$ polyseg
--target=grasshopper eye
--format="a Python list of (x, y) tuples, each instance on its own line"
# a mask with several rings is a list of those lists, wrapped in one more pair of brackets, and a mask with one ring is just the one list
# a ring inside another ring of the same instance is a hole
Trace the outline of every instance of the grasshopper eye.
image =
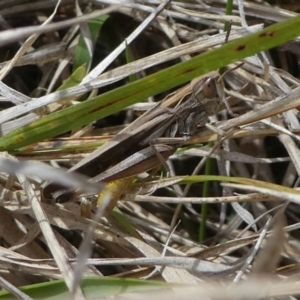
[(206, 98), (215, 98), (217, 95), (217, 87), (215, 81), (213, 79), (209, 78), (204, 83), (202, 89), (203, 93)]

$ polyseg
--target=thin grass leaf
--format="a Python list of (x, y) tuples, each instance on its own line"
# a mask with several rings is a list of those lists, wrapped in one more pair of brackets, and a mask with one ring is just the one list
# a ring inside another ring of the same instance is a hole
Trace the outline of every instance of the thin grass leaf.
[[(129, 293), (138, 291), (155, 290), (164, 287), (170, 287), (170, 284), (160, 282), (139, 280), (120, 278), (88, 277), (90, 278), (84, 278), (81, 286), (87, 299), (98, 299), (102, 297), (114, 296), (120, 293)], [(54, 280), (54, 281), (22, 287), (19, 289), (34, 299), (56, 300), (63, 299), (68, 299), (69, 293), (63, 281), (61, 280)], [(12, 295), (5, 291), (0, 291), (0, 299), (9, 299)]]
[(69, 88), (79, 85), (83, 78), (84, 78), (86, 71), (86, 66), (87, 65), (83, 64), (81, 65), (73, 71), (73, 72), (63, 83), (57, 90), (57, 91), (61, 91), (66, 89)]
[(202, 182), (207, 180), (212, 181), (221, 181), (234, 183), (238, 183), (245, 186), (250, 185), (248, 186), (253, 186), (264, 189), (273, 191), (277, 191), (280, 193), (286, 193), (286, 195), (290, 195), (290, 197), (295, 197), (295, 200), (300, 201), (300, 191), (296, 190), (292, 188), (279, 185), (272, 183), (247, 178), (237, 177), (216, 176), (210, 175), (202, 175), (197, 176), (188, 176), (183, 179), (180, 183), (183, 184), (189, 183)]
[[(79, 66), (83, 65), (90, 66), (93, 57), (91, 57), (89, 51), (85, 42), (82, 36), (83, 35), (81, 35), (75, 50), (74, 58), (73, 71), (75, 71)], [(93, 46), (94, 46), (98, 38), (101, 28), (105, 22), (109, 17), (109, 15), (102, 15), (101, 17), (94, 19), (91, 20), (87, 22), (90, 32), (92, 40)], [(89, 67), (87, 68), (89, 71)]]

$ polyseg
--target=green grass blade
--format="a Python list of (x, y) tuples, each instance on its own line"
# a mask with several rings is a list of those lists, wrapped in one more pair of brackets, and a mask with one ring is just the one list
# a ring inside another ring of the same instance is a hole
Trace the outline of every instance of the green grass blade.
[(249, 185), (251, 186), (264, 188), (280, 192), (284, 192), (293, 194), (300, 197), (300, 191), (296, 190), (292, 188), (276, 184), (263, 181), (259, 180), (239, 177), (220, 176), (218, 175), (197, 175), (193, 176), (188, 176), (184, 177), (182, 181), (177, 183), (180, 184), (188, 184), (207, 181), (211, 181), (224, 182), (235, 183), (243, 185)]
[[(122, 293), (127, 293), (141, 291), (149, 291), (156, 289), (165, 287), (166, 288), (172, 286), (169, 284), (160, 282), (130, 279), (120, 278), (95, 277), (84, 278), (81, 286), (87, 299), (96, 299), (116, 295)], [(34, 299), (43, 299), (52, 300), (69, 299), (69, 292), (63, 280), (56, 280), (54, 281), (32, 285), (20, 288), (25, 293)], [(0, 291), (0, 299), (16, 299), (11, 294), (5, 291)]]
[(73, 71), (73, 72), (63, 83), (57, 90), (58, 91), (64, 90), (71, 87), (78, 86), (84, 77), (86, 72), (86, 66), (87, 65), (83, 64)]
[[(80, 36), (78, 43), (75, 50), (73, 69), (74, 72), (79, 66), (84, 65), (89, 66), (91, 63), (92, 57), (90, 57), (88, 50), (82, 36)], [(104, 23), (109, 17), (109, 15), (104, 15), (98, 18), (94, 19), (93, 19), (87, 22), (88, 25), (91, 33), (93, 45), (95, 45), (99, 35), (101, 28)]]

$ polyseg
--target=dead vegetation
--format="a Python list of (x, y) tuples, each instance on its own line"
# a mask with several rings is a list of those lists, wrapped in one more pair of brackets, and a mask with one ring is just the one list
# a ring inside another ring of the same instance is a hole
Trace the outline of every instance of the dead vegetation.
[[(185, 144), (181, 143), (167, 161), (168, 167), (158, 168), (151, 172), (141, 164), (140, 177), (130, 177), (130, 181), (109, 183), (105, 188), (102, 182), (87, 181), (87, 177), (101, 175), (98, 164), (92, 163), (84, 174), (65, 173), (76, 165), (89, 160), (91, 153), (127, 127), (143, 112), (154, 106), (154, 102), (165, 98), (171, 102), (170, 94), (179, 90), (186, 79), (176, 82), (180, 69), (169, 69), (225, 44), (270, 25), (296, 16), (300, 8), (297, 3), (262, 3), (258, 1), (236, 1), (231, 16), (225, 15), (226, 1), (124, 1), (121, 5), (118, 1), (30, 1), (0, 1), (1, 29), (0, 111), (1, 129), (0, 148), (2, 152), (0, 224), (0, 285), (23, 298), (17, 287), (61, 279), (76, 298), (84, 297), (79, 285), (83, 277), (97, 276), (102, 290), (107, 286), (100, 278), (110, 276), (188, 284), (192, 286), (144, 294), (143, 297), (197, 297), (232, 299), (293, 296), (300, 293), (297, 285), (299, 265), (299, 176), (300, 172), (299, 129), (300, 88), (299, 81), (299, 38), (295, 39), (270, 50), (224, 65), (224, 59), (232, 54), (225, 48), (223, 55), (218, 57), (227, 105), (223, 101), (217, 115), (209, 118)], [(50, 193), (57, 192), (57, 184), (73, 189), (72, 201), (55, 203)], [(165, 70), (166, 86), (152, 91), (147, 91), (161, 70)], [(105, 214), (105, 203), (116, 197), (118, 209)], [(50, 181), (56, 184), (46, 196), (44, 192)], [(138, 142), (134, 140), (128, 147), (134, 150)], [(95, 197), (102, 189), (102, 203)], [(232, 22), (229, 34), (223, 29)], [(255, 49), (258, 45), (249, 43), (246, 47)], [(119, 287), (124, 287), (126, 281), (119, 281)], [(142, 99), (143, 89), (149, 94)], [(97, 19), (96, 25), (86, 22)], [(92, 295), (85, 291), (87, 299)]]

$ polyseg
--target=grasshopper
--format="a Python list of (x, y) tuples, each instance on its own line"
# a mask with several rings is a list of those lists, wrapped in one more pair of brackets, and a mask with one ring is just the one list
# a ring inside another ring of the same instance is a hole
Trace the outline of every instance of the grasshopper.
[[(208, 116), (216, 114), (224, 97), (223, 86), (220, 74), (216, 72), (212, 72), (208, 74), (195, 79), (188, 85), (183, 88), (166, 100), (160, 102), (137, 119), (120, 132), (109, 141), (97, 149), (70, 169), (71, 172), (75, 171), (90, 177), (94, 181), (110, 182), (134, 176), (150, 170), (160, 165), (162, 159), (165, 160), (171, 155), (196, 132), (198, 125), (203, 126), (208, 120)], [(52, 198), (59, 202), (65, 202), (70, 200), (76, 195), (76, 191), (66, 190), (62, 186), (51, 183), (44, 188), (43, 193), (45, 198)]]

